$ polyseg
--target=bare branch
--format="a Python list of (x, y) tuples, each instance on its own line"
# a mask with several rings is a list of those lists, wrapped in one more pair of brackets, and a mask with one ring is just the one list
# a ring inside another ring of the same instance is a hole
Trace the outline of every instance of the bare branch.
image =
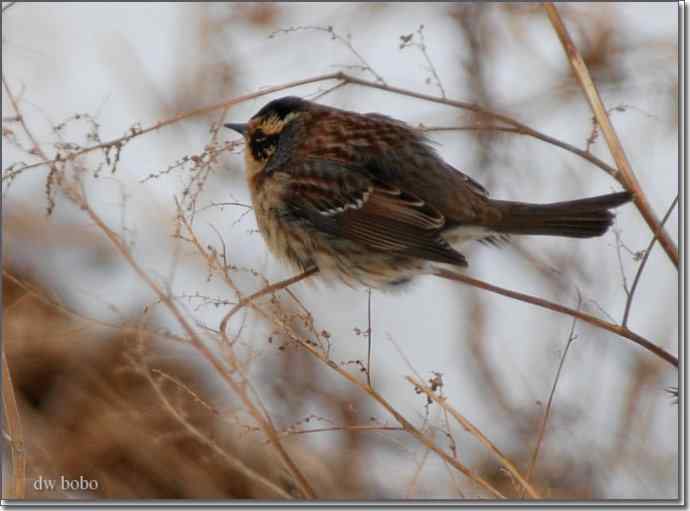
[[(115, 146), (143, 134), (175, 123), (181, 120), (204, 114), (268, 94), (306, 84), (332, 80), (337, 80), (344, 84), (354, 84), (366, 87), (378, 89), (401, 95), (471, 111), (481, 114), (491, 119), (508, 124), (508, 128), (504, 126), (478, 124), (474, 126), (461, 129), (493, 130), (525, 135), (551, 144), (583, 158), (607, 173), (613, 176), (617, 173), (616, 169), (584, 150), (538, 131), (510, 117), (487, 110), (471, 103), (459, 101), (428, 95), (405, 89), (357, 78), (341, 72), (313, 77), (268, 88), (257, 93), (240, 96), (219, 104), (201, 108), (187, 112), (157, 123), (145, 129), (141, 129), (135, 133), (93, 146), (68, 154), (66, 158), (70, 160), (87, 153)], [(31, 164), (12, 170), (16, 174), (38, 166), (55, 164), (60, 159), (49, 160), (46, 157), (44, 161)], [(8, 176), (3, 176), (4, 181)]]
[(640, 212), (652, 231), (658, 237), (661, 244), (674, 265), (678, 268), (678, 249), (660, 224), (647, 199), (634, 173), (597, 89), (591, 78), (588, 68), (581, 55), (571, 38), (555, 5), (550, 2), (545, 2), (544, 7), (551, 22), (559, 38), (570, 63), (588, 101), (617, 166), (618, 170), (614, 175), (619, 182), (628, 190), (634, 194), (634, 200)]
[(243, 95), (214, 105), (203, 107), (183, 113), (178, 114), (170, 118), (158, 122), (146, 128), (139, 128), (121, 137), (69, 153), (63, 158), (50, 159), (43, 154), (44, 161), (34, 163), (14, 170), (15, 173), (45, 165), (51, 165), (64, 160), (70, 161), (89, 153), (100, 150), (108, 150), (122, 145), (137, 137), (173, 124), (185, 119), (208, 114), (217, 110), (222, 110), (249, 100), (302, 85), (340, 78), (341, 73), (333, 73), (291, 82), (280, 85), (266, 88), (254, 93)]
[(344, 73), (338, 73), (336, 79), (370, 88), (374, 88), (409, 97), (471, 111), (491, 119), (507, 124), (510, 127), (502, 127), (480, 124), (471, 129), (486, 129), (504, 131), (529, 136), (551, 144), (577, 155), (595, 165), (608, 174), (615, 177), (617, 170), (584, 150), (538, 131), (506, 115), (487, 110), (473, 103), (448, 99), (416, 92), (411, 90), (385, 85), (351, 76)]
[(678, 359), (659, 346), (622, 326), (611, 323), (581, 312), (540, 298), (495, 286), (477, 279), (443, 269), (439, 269), (433, 274), (439, 277), (463, 283), (511, 298), (574, 317), (593, 325), (617, 334), (630, 340), (644, 348), (665, 361), (678, 368)]
[(346, 46), (351, 53), (359, 60), (360, 64), (359, 68), (373, 75), (377, 82), (384, 84), (386, 83), (382, 76), (376, 72), (361, 54), (353, 47), (351, 40), (351, 36), (348, 32), (344, 37), (334, 31), (334, 27), (330, 25), (325, 27), (319, 26), (295, 26), (275, 31), (267, 36), (273, 39), (276, 35), (302, 31), (315, 31), (324, 32), (330, 34), (332, 40), (336, 40)]
[(621, 252), (621, 248), (623, 244), (620, 231), (617, 229), (613, 229), (616, 240), (616, 250), (622, 282), (623, 288), (627, 298), (629, 298), (630, 293), (623, 263)]
[[(208, 447), (218, 455), (227, 463), (250, 480), (254, 480), (265, 487), (272, 492), (278, 497), (290, 500), (294, 499), (294, 497), (258, 472), (245, 464), (236, 456), (229, 455), (218, 443), (199, 429), (186, 418), (185, 415), (179, 412), (164, 393), (159, 382), (154, 378), (153, 374), (156, 374), (166, 379), (170, 377), (167, 374), (155, 369), (149, 369), (140, 361), (135, 360), (129, 355), (130, 362), (149, 383), (162, 404), (164, 409), (168, 411), (173, 418), (182, 424), (185, 429), (195, 438), (200, 442)], [(176, 380), (175, 384), (180, 384)]]
[(446, 399), (437, 395), (433, 390), (422, 382), (407, 375), (406, 380), (414, 385), (417, 390), (425, 394), (428, 398), (435, 402), (454, 417), (458, 423), (470, 433), (478, 439), (480, 443), (486, 447), (489, 451), (495, 454), (499, 461), (518, 481), (532, 498), (538, 499), (542, 497), (539, 494), (520, 473), (514, 463), (507, 458), (480, 430), (464, 417), (454, 408), (448, 404)]
[[(632, 303), (635, 291), (652, 249), (658, 238), (658, 233), (655, 233), (646, 250), (645, 250), (644, 255), (634, 279), (627, 297), (627, 300), (622, 321), (623, 327), (627, 327), (627, 324)], [(677, 194), (669, 207), (661, 222), (661, 226), (663, 227), (670, 216), (671, 213), (677, 204), (679, 199)]]
[[(424, 26), (423, 24), (418, 27), (417, 34), (419, 37), (419, 42), (414, 40), (414, 34), (403, 35), (399, 37), (401, 41), (399, 47), (401, 50), (408, 47), (415, 47), (419, 49), (427, 63), (428, 69), (431, 73), (436, 84), (443, 98), (447, 97), (445, 90), (435, 67), (428, 54), (424, 36)], [(431, 80), (427, 79), (427, 83)]]
[[(506, 498), (487, 481), (456, 459), (448, 455), (444, 450), (440, 448), (426, 435), (413, 425), (377, 392), (369, 385), (361, 382), (350, 373), (328, 358), (324, 352), (318, 350), (311, 344), (288, 330), (289, 337), (302, 348), (334, 370), (351, 383), (359, 388), (369, 395), (393, 416), (406, 432), (410, 434), (421, 443), (441, 457), (445, 462), (452, 466), (495, 497), (500, 498)], [(279, 322), (285, 329), (286, 325), (277, 317), (266, 316), (269, 321)]]
[(109, 228), (90, 206), (83, 196), (81, 207), (95, 224), (106, 236), (135, 272), (155, 294), (163, 305), (169, 310), (189, 337), (191, 343), (194, 347), (214, 368), (223, 379), (241, 399), (244, 405), (263, 430), (294, 477), (305, 498), (316, 498), (316, 494), (307, 480), (282, 445), (279, 438), (268, 417), (263, 415), (245, 393), (240, 384), (232, 378), (227, 369), (208, 348), (168, 295), (149, 276), (136, 262), (126, 246), (116, 233)]
[[(540, 448), (542, 444), (546, 427), (551, 410), (556, 389), (564, 364), (568, 352), (572, 344), (577, 337), (574, 332), (577, 318), (573, 318), (573, 320), (567, 342), (562, 354), (560, 360), (544, 413), (540, 426), (537, 438), (537, 442), (530, 461), (526, 478), (527, 481), (530, 481), (534, 472)], [(580, 311), (581, 302), (581, 298), (578, 294), (578, 301), (577, 310)]]
[(272, 315), (257, 307), (254, 309), (268, 321), (282, 328), (284, 332), (293, 342), (343, 377), (348, 381), (362, 390), (383, 407), (387, 412), (391, 414), (400, 425), (404, 431), (408, 433), (429, 449), (433, 451), (448, 464), (453, 467), (495, 497), (500, 498), (506, 498), (487, 481), (436, 445), (431, 439), (411, 423), (384, 398), (369, 385), (360, 381), (348, 371), (329, 358), (328, 353), (316, 347), (316, 344), (295, 334), (283, 318), (278, 315)]
[(11, 480), (3, 479), (3, 497), (13, 499), (24, 499), (26, 492), (26, 455), (23, 430), (13, 386), (9, 366), (7, 362), (5, 349), (2, 349), (2, 398), (4, 421), (7, 428), (7, 440), (10, 445), (10, 452), (12, 469)]
[(227, 324), (233, 315), (242, 308), (252, 303), (257, 299), (267, 294), (274, 293), (306, 278), (318, 272), (318, 268), (312, 267), (297, 275), (292, 277), (267, 286), (249, 296), (244, 298), (225, 315), (220, 324), (219, 330), (224, 333), (227, 328)]

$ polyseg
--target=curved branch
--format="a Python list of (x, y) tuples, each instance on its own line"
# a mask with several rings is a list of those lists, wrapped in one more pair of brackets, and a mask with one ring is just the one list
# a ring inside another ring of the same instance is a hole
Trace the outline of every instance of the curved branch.
[(223, 336), (227, 328), (227, 325), (232, 316), (240, 309), (252, 303), (260, 297), (270, 293), (274, 293), (306, 278), (318, 272), (318, 267), (312, 267), (299, 274), (267, 286), (249, 296), (243, 298), (225, 315), (220, 324), (219, 330)]
[[(361, 382), (352, 374), (329, 358), (328, 354), (318, 349), (306, 340), (299, 337), (287, 327), (286, 334), (298, 345), (310, 354), (325, 364), (368, 395), (382, 406), (400, 425), (403, 430), (411, 435), (428, 449), (434, 452), (444, 461), (463, 474), (479, 486), (483, 488), (497, 498), (505, 500), (505, 496), (488, 481), (462, 463), (455, 457), (450, 455), (434, 443), (432, 439), (421, 430), (417, 428), (390, 404), (386, 399), (367, 383)], [(270, 316), (258, 309), (269, 322), (277, 324), (285, 328), (286, 326), (283, 321), (275, 316)]]
[[(619, 169), (614, 168), (585, 151), (534, 129), (507, 116), (486, 110), (475, 104), (427, 95), (350, 76), (340, 72), (338, 78), (344, 81), (420, 99), (472, 111), (504, 123), (516, 129), (517, 133), (527, 135), (552, 144), (579, 156), (589, 161), (613, 177), (628, 190), (633, 192), (635, 204), (652, 231), (656, 234), (674, 265), (678, 267), (678, 253), (677, 248), (666, 232), (660, 226), (659, 222), (634, 175), (621, 148), (617, 150), (611, 149)], [(596, 118), (607, 138), (607, 143), (610, 137), (615, 135), (605, 110), (601, 104), (605, 121), (595, 112)], [(609, 125), (608, 131), (603, 128), (604, 124)]]
[(551, 2), (545, 2), (544, 7), (562, 45), (576, 77), (582, 88), (597, 122), (600, 127), (618, 169), (614, 176), (626, 189), (634, 194), (634, 201), (641, 214), (677, 269), (679, 261), (678, 249), (661, 225), (651, 206), (634, 173), (597, 89), (590, 75), (588, 68), (581, 55), (571, 38), (555, 5)]
[(24, 499), (26, 494), (26, 455), (23, 430), (20, 416), (5, 350), (2, 350), (2, 402), (6, 428), (6, 440), (10, 445), (10, 457), (12, 469), (11, 480), (3, 480), (3, 492), (7, 498), (16, 499)]
[[(177, 122), (184, 119), (209, 113), (221, 109), (226, 109), (236, 104), (265, 95), (302, 85), (332, 80), (369, 87), (471, 111), (504, 123), (515, 129), (516, 133), (527, 135), (564, 149), (589, 161), (619, 181), (625, 188), (634, 193), (636, 206), (664, 248), (676, 267), (678, 266), (678, 249), (661, 226), (632, 172), (605, 111), (597, 117), (620, 170), (614, 168), (584, 150), (538, 131), (510, 117), (487, 110), (475, 104), (427, 95), (405, 89), (354, 77), (343, 72), (337, 72), (303, 79), (267, 88), (259, 92), (243, 95), (221, 103), (193, 110), (156, 123), (147, 128), (134, 131), (124, 136), (67, 154), (63, 159), (72, 160), (82, 155), (98, 150), (108, 150), (113, 147), (118, 147), (134, 138)], [(3, 181), (29, 169), (44, 165), (51, 166), (62, 160), (60, 156), (54, 159), (47, 159), (12, 170), (11, 174), (3, 176)], [(610, 140), (618, 142), (619, 151), (612, 147)], [(551, 9), (556, 10), (553, 6), (546, 5), (547, 10)], [(592, 90), (595, 95), (597, 91), (591, 83)], [(595, 99), (603, 106), (597, 94)], [(589, 99), (591, 94), (585, 86)], [(9, 91), (6, 82), (5, 87)], [(577, 52), (573, 45), (572, 49)]]
[[(629, 314), (631, 308), (633, 297), (642, 273), (645, 267), (651, 251), (658, 237), (655, 233), (645, 252), (629, 292), (622, 321), (622, 324), (625, 328), (627, 325)], [(667, 211), (661, 222), (661, 226), (663, 227), (670, 216), (671, 213), (678, 202), (679, 196), (677, 195)]]
[[(100, 149), (104, 150), (127, 142), (133, 138), (175, 123), (181, 120), (208, 113), (220, 109), (224, 109), (242, 102), (275, 92), (292, 88), (297, 86), (331, 80), (337, 80), (341, 82), (340, 86), (347, 84), (354, 84), (383, 90), (393, 93), (453, 107), (472, 111), (508, 125), (508, 127), (476, 125), (475, 129), (487, 129), (510, 132), (528, 136), (551, 144), (574, 154), (588, 161), (610, 175), (615, 176), (616, 169), (584, 150), (538, 131), (510, 117), (487, 110), (473, 104), (415, 92), (410, 90), (383, 84), (354, 77), (343, 72), (321, 75), (268, 88), (256, 93), (240, 96), (218, 104), (193, 110), (156, 123), (144, 129), (138, 130), (134, 133), (76, 151), (66, 157), (70, 160)], [(54, 164), (61, 160), (57, 159), (50, 160), (45, 160), (14, 169), (12, 173), (17, 174), (35, 167)], [(4, 175), (3, 180), (9, 177)]]
[(414, 386), (420, 393), (424, 393), (429, 399), (437, 403), (443, 410), (448, 412), (463, 428), (477, 438), (479, 442), (496, 455), (502, 466), (514, 477), (533, 499), (541, 499), (542, 497), (526, 479), (521, 474), (513, 462), (504, 455), (479, 429), (450, 405), (445, 397), (437, 395), (432, 389), (421, 381), (410, 376), (406, 376), (405, 379)]
[(595, 165), (605, 172), (615, 177), (618, 170), (586, 151), (534, 129), (510, 117), (483, 108), (475, 104), (415, 92), (410, 90), (382, 84), (354, 77), (341, 72), (336, 78), (346, 82), (387, 91), (393, 93), (474, 112), (508, 125), (510, 128), (491, 126), (484, 127), (480, 124), (474, 129), (494, 129), (500, 131), (512, 132), (532, 137), (554, 145), (579, 156)]
[[(185, 119), (207, 114), (219, 110), (223, 110), (240, 103), (266, 95), (299, 86), (328, 80), (339, 79), (339, 73), (330, 73), (291, 82), (263, 89), (261, 91), (244, 95), (216, 104), (188, 111), (158, 122), (146, 128), (135, 130), (121, 137), (81, 149), (68, 154), (62, 158), (48, 159), (43, 153), (44, 160), (24, 166), (18, 169), (14, 169), (12, 173), (17, 174), (29, 169), (45, 165), (49, 166), (64, 160), (73, 160), (83, 155), (99, 150), (107, 150), (113, 147), (120, 146), (137, 137), (178, 122)], [(3, 83), (9, 95), (9, 89), (3, 77)], [(4, 181), (8, 176), (3, 176)]]
[(439, 268), (434, 275), (439, 277), (477, 287), (501, 295), (574, 317), (590, 324), (609, 331), (626, 338), (639, 345), (678, 369), (678, 358), (650, 341), (622, 326), (611, 323), (573, 309), (540, 298), (495, 286), (480, 280)]
[(160, 301), (171, 313), (188, 336), (192, 345), (212, 366), (228, 385), (238, 396), (248, 411), (257, 422), (294, 478), (297, 485), (305, 498), (312, 499), (316, 498), (316, 493), (297, 465), (289, 455), (281, 442), (269, 416), (262, 414), (243, 389), (241, 384), (233, 379), (224, 365), (206, 345), (169, 296), (160, 287), (141, 267), (136, 261), (125, 244), (116, 233), (109, 228), (90, 206), (85, 197), (80, 197), (81, 207), (86, 214), (103, 233), (123, 257), (131, 268), (154, 293)]

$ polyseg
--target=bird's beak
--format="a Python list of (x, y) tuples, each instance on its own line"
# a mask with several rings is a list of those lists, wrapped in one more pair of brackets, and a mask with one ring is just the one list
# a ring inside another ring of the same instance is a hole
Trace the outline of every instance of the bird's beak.
[(223, 125), (225, 126), (225, 127), (233, 130), (243, 135), (245, 135), (246, 131), (247, 131), (248, 125), (247, 123), (228, 123)]

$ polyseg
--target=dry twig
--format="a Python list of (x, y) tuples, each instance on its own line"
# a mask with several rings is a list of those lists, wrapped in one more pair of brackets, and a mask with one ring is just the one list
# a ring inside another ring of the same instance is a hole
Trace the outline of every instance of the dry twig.
[(131, 356), (127, 356), (130, 362), (149, 383), (166, 411), (186, 429), (192, 437), (205, 445), (232, 467), (250, 480), (256, 481), (278, 497), (290, 500), (294, 497), (260, 473), (248, 466), (237, 457), (229, 454), (214, 440), (189, 421), (184, 414), (179, 412), (167, 396), (153, 374), (166, 375), (160, 371), (150, 369), (141, 360), (137, 360)]
[(2, 396), (4, 421), (6, 426), (6, 440), (10, 446), (12, 472), (10, 480), (3, 478), (3, 497), (13, 499), (21, 499), (25, 498), (26, 466), (26, 458), (24, 444), (24, 438), (22, 426), (11, 377), (9, 366), (7, 362), (5, 350), (2, 348)]
[[(644, 253), (644, 255), (629, 291), (622, 321), (622, 326), (627, 327), (631, 306), (637, 286), (650, 254), (653, 247), (658, 238), (658, 233), (655, 233), (647, 248)], [(669, 207), (661, 222), (661, 226), (663, 227), (670, 216), (671, 213), (677, 204), (680, 197), (677, 195)]]
[(466, 430), (478, 439), (480, 443), (486, 447), (491, 452), (495, 454), (499, 461), (517, 480), (532, 498), (538, 499), (542, 498), (539, 494), (520, 473), (516, 466), (477, 428), (454, 408), (448, 404), (446, 399), (437, 395), (434, 391), (420, 380), (407, 376), (406, 380), (415, 386), (415, 388), (424, 393), (427, 397), (435, 402), (451, 415)]
[(536, 297), (492, 285), (480, 280), (446, 270), (440, 269), (434, 275), (450, 280), (463, 283), (534, 305), (577, 318), (590, 324), (617, 334), (634, 342), (677, 368), (678, 364), (678, 359), (664, 349), (623, 326), (610, 323), (595, 317), (567, 307)]
[(348, 381), (362, 390), (383, 407), (401, 426), (403, 430), (411, 435), (418, 441), (434, 452), (450, 465), (495, 497), (500, 498), (506, 498), (493, 485), (439, 447), (426, 435), (412, 424), (400, 413), (382, 396), (369, 385), (360, 381), (349, 372), (330, 359), (325, 351), (319, 349), (311, 342), (295, 334), (283, 318), (263, 312), (259, 307), (255, 309), (268, 321), (279, 326), (290, 339), (297, 345), (338, 373)]
[[(542, 419), (537, 437), (537, 441), (527, 470), (526, 480), (530, 481), (533, 475), (541, 445), (542, 445), (547, 423), (549, 418), (556, 389), (564, 364), (568, 352), (572, 344), (577, 337), (574, 332), (577, 318), (573, 318), (573, 320), (567, 342), (560, 359), (559, 365), (557, 370), (547, 403)], [(578, 296), (578, 303), (577, 310), (579, 310), (581, 303), (581, 297)]]
[(564, 23), (555, 5), (550, 2), (545, 2), (544, 7), (553, 26), (559, 38), (578, 81), (582, 88), (617, 166), (617, 171), (613, 175), (625, 188), (634, 194), (634, 201), (643, 217), (661, 244), (674, 265), (678, 268), (678, 249), (663, 228), (651, 207), (634, 173), (597, 89), (591, 77), (588, 69), (580, 53), (572, 40)]
[(297, 484), (305, 498), (316, 499), (316, 494), (305, 477), (284, 448), (274, 427), (271, 422), (270, 417), (262, 414), (250, 399), (242, 385), (233, 378), (228, 370), (208, 348), (176, 306), (174, 302), (149, 276), (136, 262), (126, 246), (115, 232), (110, 229), (88, 204), (86, 198), (82, 196), (80, 206), (94, 223), (106, 236), (135, 272), (155, 294), (161, 302), (172, 314), (188, 336), (192, 345), (214, 368), (221, 377), (241, 400), (248, 411), (257, 422), (276, 449), (280, 457), (294, 477)]
[(228, 322), (234, 314), (242, 308), (252, 303), (257, 299), (267, 294), (273, 293), (286, 288), (293, 284), (305, 279), (318, 272), (318, 268), (312, 267), (297, 275), (270, 285), (266, 286), (258, 291), (247, 297), (242, 299), (225, 315), (220, 324), (219, 330), (224, 333), (226, 331)]

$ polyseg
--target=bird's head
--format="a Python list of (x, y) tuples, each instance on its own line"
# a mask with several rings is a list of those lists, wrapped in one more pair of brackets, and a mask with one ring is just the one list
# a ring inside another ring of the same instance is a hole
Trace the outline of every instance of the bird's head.
[(247, 170), (252, 174), (262, 169), (277, 149), (280, 138), (285, 132), (287, 126), (300, 117), (310, 106), (309, 102), (297, 97), (283, 97), (270, 102), (262, 108), (246, 123), (230, 123), (223, 125), (241, 134), (245, 139), (245, 157), (250, 166)]

